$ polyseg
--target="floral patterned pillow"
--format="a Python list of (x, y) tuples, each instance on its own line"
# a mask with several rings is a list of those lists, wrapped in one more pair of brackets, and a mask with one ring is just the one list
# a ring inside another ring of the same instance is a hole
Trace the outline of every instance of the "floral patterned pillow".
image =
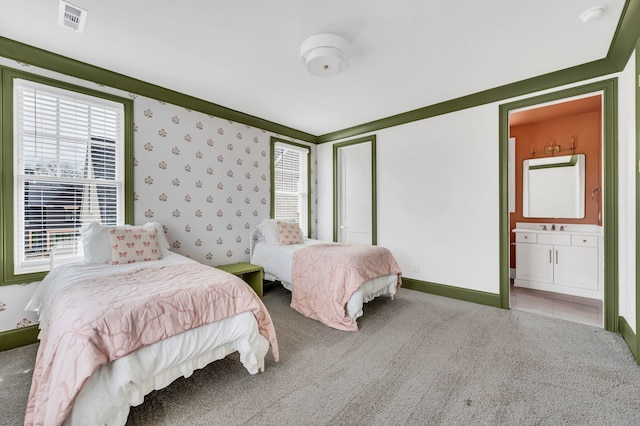
[(110, 236), (112, 253), (111, 264), (114, 265), (145, 261), (158, 260), (162, 258), (161, 252), (159, 247), (157, 229), (146, 227), (114, 227), (109, 230)]
[(292, 244), (296, 244), (303, 243), (303, 235), (301, 229), (297, 223), (289, 222), (285, 222), (277, 221), (278, 236), (280, 244), (285, 245)]

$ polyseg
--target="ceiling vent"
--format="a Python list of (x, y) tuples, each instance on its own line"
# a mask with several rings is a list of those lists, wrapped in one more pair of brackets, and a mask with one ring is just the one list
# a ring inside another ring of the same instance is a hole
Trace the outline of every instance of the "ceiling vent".
[(81, 32), (83, 31), (86, 19), (87, 11), (79, 7), (66, 2), (62, 0), (60, 0), (59, 7), (59, 12), (58, 23), (59, 25), (77, 32)]

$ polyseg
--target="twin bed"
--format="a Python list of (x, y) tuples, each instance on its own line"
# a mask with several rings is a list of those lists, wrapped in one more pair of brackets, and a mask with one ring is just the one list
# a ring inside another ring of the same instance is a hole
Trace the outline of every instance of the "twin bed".
[(163, 228), (155, 223), (139, 227), (108, 228), (93, 224), (84, 234), (85, 262), (63, 264), (53, 269), (43, 280), (26, 308), (38, 313), (40, 323), (39, 346), (25, 418), (25, 425), (39, 424), (52, 425), (125, 424), (130, 408), (143, 402), (144, 395), (166, 386), (181, 376), (187, 377), (196, 370), (237, 350), (244, 366), (251, 375), (264, 369), (264, 359), (270, 347), (277, 362), (279, 355), (275, 331), (269, 313), (253, 290), (238, 277), (171, 252), (164, 238)]
[(337, 329), (351, 331), (357, 330), (357, 320), (363, 313), (363, 304), (379, 296), (387, 296), (393, 298), (401, 284), (401, 271), (390, 251), (383, 247), (360, 244), (349, 244), (331, 243), (305, 238), (297, 224), (265, 219), (251, 234), (250, 263), (263, 267), (266, 279), (279, 282), (292, 293), (291, 306), (303, 315), (320, 321), (326, 325)]
[[(38, 313), (40, 325), (39, 346), (24, 424), (125, 424), (130, 407), (141, 404), (145, 395), (236, 351), (240, 352), (240, 361), (251, 375), (264, 370), (264, 359), (270, 347), (276, 362), (279, 356), (276, 334), (270, 315), (261, 300), (247, 284), (236, 276), (170, 252), (162, 227), (155, 222), (140, 226), (105, 227), (94, 223), (83, 231), (84, 261), (64, 264), (53, 268), (40, 285), (26, 308)], [(292, 307), (304, 315), (341, 330), (357, 330), (356, 319), (361, 316), (363, 303), (382, 295), (394, 296), (401, 283), (399, 267), (388, 249), (372, 246), (328, 243), (302, 238), (297, 226), (266, 219), (251, 237), (251, 262), (264, 267), (266, 278), (278, 280), (292, 292)], [(281, 232), (275, 241), (273, 232)]]

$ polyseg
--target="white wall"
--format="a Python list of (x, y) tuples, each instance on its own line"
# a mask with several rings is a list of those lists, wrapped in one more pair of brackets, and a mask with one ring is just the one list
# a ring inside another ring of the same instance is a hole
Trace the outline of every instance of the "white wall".
[[(502, 101), (377, 131), (378, 211), (378, 244), (389, 248), (394, 254), (406, 277), (479, 291), (499, 294), (499, 204), (498, 155), (499, 105), (516, 99)], [(635, 167), (634, 57), (626, 69), (615, 77), (619, 77), (619, 168), (620, 312), (635, 329)], [(329, 142), (318, 147), (318, 185), (320, 209), (319, 235), (323, 239), (331, 239), (331, 164), (332, 146)], [(605, 77), (524, 96), (529, 97), (613, 77)]]
[(637, 115), (635, 108), (635, 56), (634, 54), (623, 72), (619, 74), (619, 127), (618, 131), (619, 149), (618, 163), (619, 177), (619, 219), (618, 223), (619, 237), (619, 313), (636, 333), (636, 290), (635, 286), (636, 276), (636, 251), (635, 238), (636, 228), (635, 224), (636, 212), (635, 206), (637, 194), (636, 181), (636, 133), (635, 122)]
[[(496, 105), (488, 105), (382, 130), (377, 132), (378, 212), (378, 244), (389, 248), (394, 254), (405, 276), (421, 280), (494, 293), (499, 293), (499, 231), (498, 227), (499, 207), (498, 176), (498, 111)], [(322, 239), (331, 239), (331, 203), (324, 202), (331, 194), (326, 190), (331, 184), (331, 143), (318, 146), (318, 161), (319, 217), (324, 219), (319, 225), (319, 234)]]

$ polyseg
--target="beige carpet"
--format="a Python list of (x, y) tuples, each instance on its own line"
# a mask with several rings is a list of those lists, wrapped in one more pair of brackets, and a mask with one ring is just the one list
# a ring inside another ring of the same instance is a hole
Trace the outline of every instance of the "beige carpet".
[[(269, 353), (265, 372), (254, 376), (248, 374), (234, 354), (147, 396), (141, 406), (132, 408), (127, 425), (389, 425), (393, 424), (492, 425), (640, 425), (640, 371), (622, 337), (598, 328), (520, 312), (502, 310), (402, 289), (395, 300), (379, 299), (367, 304), (358, 332), (342, 332), (303, 317), (289, 307), (290, 294), (279, 286), (271, 286), (265, 293), (264, 301), (274, 320), (282, 359), (276, 364)], [(33, 345), (0, 353), (0, 425), (22, 425), (36, 349)]]

